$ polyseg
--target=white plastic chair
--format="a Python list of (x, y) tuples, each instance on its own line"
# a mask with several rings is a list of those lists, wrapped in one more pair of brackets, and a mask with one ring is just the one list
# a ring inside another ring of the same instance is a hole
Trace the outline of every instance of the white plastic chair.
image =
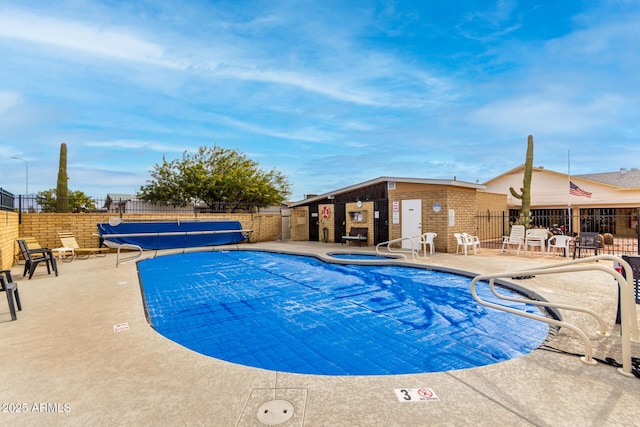
[(529, 247), (540, 247), (541, 256), (545, 254), (545, 249), (547, 244), (548, 230), (546, 229), (529, 229), (526, 231), (524, 244), (525, 256)]
[(473, 236), (467, 233), (462, 233), (463, 238), (465, 239), (465, 243), (467, 247), (471, 247), (473, 249), (473, 253), (475, 254), (479, 251), (480, 247), (480, 241), (478, 236)]
[(422, 245), (424, 255), (426, 256), (427, 250), (426, 248), (428, 244), (430, 248), (430, 254), (433, 255), (435, 251), (434, 246), (434, 240), (436, 236), (437, 238), (437, 233), (431, 232), (427, 232), (422, 235), (420, 241)]
[(503, 236), (503, 242), (501, 251), (502, 253), (508, 250), (508, 246), (517, 246), (516, 253), (518, 255), (522, 247), (523, 242), (525, 237), (525, 225), (513, 225), (509, 236)]
[(462, 246), (464, 254), (467, 255), (468, 253), (468, 248), (472, 248), (475, 255), (480, 247), (480, 242), (478, 236), (472, 236), (466, 233), (454, 233), (454, 237), (456, 238), (457, 242), (457, 248), (456, 253), (459, 253), (460, 246)]
[(562, 249), (564, 257), (569, 257), (570, 251), (570, 245), (573, 240), (573, 238), (569, 236), (563, 235), (555, 235), (548, 239), (548, 248), (547, 253), (550, 255), (552, 251), (552, 247), (555, 251), (553, 252), (557, 253), (558, 249)]
[(463, 248), (463, 252), (466, 256), (467, 254), (467, 250), (465, 238), (463, 237), (461, 233), (454, 233), (454, 237), (456, 238), (457, 242), (456, 254), (458, 254), (461, 246)]

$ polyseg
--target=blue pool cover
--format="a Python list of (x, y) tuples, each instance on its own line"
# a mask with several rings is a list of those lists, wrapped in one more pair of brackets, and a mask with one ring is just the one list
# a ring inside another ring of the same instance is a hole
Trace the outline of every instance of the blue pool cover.
[[(231, 362), (272, 370), (319, 375), (375, 375), (435, 372), (476, 367), (500, 362), (529, 353), (543, 342), (548, 333), (548, 326), (544, 323), (484, 307), (473, 300), (469, 290), (470, 278), (454, 274), (399, 266), (367, 266), (331, 264), (309, 257), (253, 251), (213, 251), (164, 256), (139, 262), (138, 266), (149, 317), (153, 327), (162, 335), (194, 351)], [(486, 284), (478, 286), (478, 293), (486, 300), (497, 301)], [(542, 315), (535, 307), (511, 302), (510, 306)]]
[[(117, 225), (111, 225), (107, 223), (98, 223), (98, 229), (101, 237), (116, 243), (137, 245), (145, 249), (168, 249), (192, 247), (198, 247), (239, 243), (245, 239), (240, 221), (150, 221), (148, 222), (123, 222)], [(114, 235), (127, 235), (120, 237), (108, 237)]]

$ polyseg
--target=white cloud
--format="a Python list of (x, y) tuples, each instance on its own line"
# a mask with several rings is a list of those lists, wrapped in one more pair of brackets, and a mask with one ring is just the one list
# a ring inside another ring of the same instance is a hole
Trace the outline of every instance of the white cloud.
[[(0, 38), (18, 40), (40, 46), (51, 46), (58, 48), (48, 52), (79, 61), (91, 61), (94, 56), (111, 60), (150, 65), (185, 72), (177, 80), (194, 77), (223, 78), (293, 87), (312, 94), (318, 94), (330, 99), (365, 106), (401, 108), (414, 108), (424, 105), (439, 105), (441, 99), (449, 99), (450, 84), (446, 79), (428, 73), (389, 53), (351, 42), (352, 35), (345, 35), (346, 40), (338, 46), (325, 42), (326, 34), (307, 33), (309, 43), (321, 52), (311, 61), (307, 58), (297, 58), (292, 53), (282, 54), (267, 44), (266, 49), (271, 49), (270, 54), (256, 47), (269, 42), (259, 37), (245, 39), (226, 35), (223, 44), (217, 37), (204, 33), (200, 37), (178, 34), (176, 28), (169, 27), (160, 31), (157, 27), (146, 31), (158, 40), (171, 40), (167, 45), (149, 40), (141, 35), (145, 30), (137, 31), (105, 24), (39, 15), (16, 10), (4, 10), (0, 15)], [(270, 16), (263, 21), (256, 18), (255, 22), (272, 24), (279, 21), (278, 17)], [(147, 85), (158, 78), (157, 74), (149, 73)], [(213, 29), (225, 27), (225, 22), (216, 22)]]
[(294, 132), (289, 132), (272, 129), (224, 116), (216, 114), (210, 114), (217, 121), (238, 129), (257, 134), (279, 138), (290, 140), (314, 142), (320, 142), (334, 140), (338, 137), (336, 134), (307, 127), (298, 130)]
[(575, 100), (559, 97), (555, 97), (550, 94), (534, 95), (498, 101), (484, 106), (472, 113), (470, 118), (477, 123), (490, 126), (503, 132), (525, 132), (534, 130), (545, 133), (564, 132), (570, 132), (576, 134), (582, 134), (590, 129), (597, 128), (610, 121), (615, 119), (616, 113), (624, 108), (626, 101), (616, 95), (603, 96), (590, 100)]
[(514, 13), (517, 8), (517, 3), (513, 0), (498, 0), (494, 8), (485, 10), (480, 10), (468, 13), (464, 20), (458, 27), (464, 36), (470, 39), (482, 41), (487, 41), (492, 40), (510, 33), (520, 28), (520, 23), (511, 23), (514, 19)]
[(64, 19), (37, 15), (21, 12), (4, 10), (0, 15), (0, 38), (19, 40), (38, 44), (55, 46), (59, 48), (72, 50), (113, 59), (146, 63), (171, 68), (184, 68), (185, 64), (167, 57), (165, 50), (162, 46), (145, 40), (132, 32), (118, 28), (107, 28), (103, 26)]

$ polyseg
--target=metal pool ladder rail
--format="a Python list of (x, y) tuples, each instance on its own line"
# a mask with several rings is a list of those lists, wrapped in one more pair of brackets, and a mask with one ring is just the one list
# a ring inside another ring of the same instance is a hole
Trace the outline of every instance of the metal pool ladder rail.
[[(610, 274), (618, 283), (620, 287), (621, 333), (622, 359), (622, 367), (618, 368), (618, 372), (626, 376), (633, 376), (631, 358), (631, 341), (640, 342), (634, 292), (633, 273), (630, 265), (620, 257), (609, 255), (598, 255), (592, 257), (577, 259), (536, 268), (481, 275), (475, 276), (470, 285), (472, 296), (479, 303), (489, 307), (543, 322), (556, 326), (565, 327), (577, 333), (584, 343), (585, 354), (581, 359), (584, 363), (595, 364), (591, 342), (585, 332), (574, 325), (566, 322), (541, 316), (482, 300), (476, 293), (476, 284), (481, 281), (488, 281), (491, 290), (496, 297), (508, 301), (521, 302), (538, 306), (578, 311), (592, 315), (596, 318), (600, 326), (599, 335), (607, 335), (605, 323), (601, 316), (593, 311), (586, 308), (548, 302), (537, 301), (532, 299), (514, 298), (501, 295), (496, 292), (494, 284), (495, 279), (537, 275), (567, 273), (594, 270), (600, 271)], [(583, 265), (597, 260), (607, 260), (616, 261), (625, 270), (626, 278), (619, 272), (612, 268), (604, 265), (594, 264)]]
[[(416, 246), (422, 246), (425, 258), (427, 256), (425, 240), (427, 232), (423, 234), (398, 238), (380, 243), (376, 245), (376, 252), (380, 255), (385, 255), (385, 253), (381, 252), (381, 248), (386, 246), (388, 252), (393, 253), (398, 253), (406, 259), (407, 258), (406, 253), (410, 253), (414, 261), (419, 255), (419, 249), (415, 249)], [(411, 248), (393, 248), (390, 244), (401, 243), (404, 241), (411, 241)]]

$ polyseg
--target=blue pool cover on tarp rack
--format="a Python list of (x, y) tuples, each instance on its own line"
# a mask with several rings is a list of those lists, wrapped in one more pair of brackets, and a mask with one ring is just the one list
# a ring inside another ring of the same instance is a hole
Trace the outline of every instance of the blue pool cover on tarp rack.
[(171, 249), (189, 247), (199, 247), (239, 243), (247, 239), (239, 221), (225, 220), (223, 221), (160, 221), (138, 222), (122, 222), (118, 224), (100, 223), (98, 227), (101, 238), (119, 244), (128, 244), (137, 245), (144, 249), (154, 250), (161, 249)]

